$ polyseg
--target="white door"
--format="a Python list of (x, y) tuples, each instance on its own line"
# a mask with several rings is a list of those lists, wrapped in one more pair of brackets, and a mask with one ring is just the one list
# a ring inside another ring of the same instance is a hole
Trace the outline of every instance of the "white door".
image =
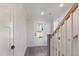
[(10, 53), (10, 9), (9, 4), (0, 4), (0, 56), (8, 56)]

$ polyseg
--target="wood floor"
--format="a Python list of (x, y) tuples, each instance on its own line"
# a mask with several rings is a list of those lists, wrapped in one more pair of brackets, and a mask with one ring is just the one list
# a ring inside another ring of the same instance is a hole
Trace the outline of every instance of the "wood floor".
[(48, 56), (48, 51), (47, 46), (40, 46), (36, 47), (28, 47), (26, 52), (25, 55), (26, 56)]

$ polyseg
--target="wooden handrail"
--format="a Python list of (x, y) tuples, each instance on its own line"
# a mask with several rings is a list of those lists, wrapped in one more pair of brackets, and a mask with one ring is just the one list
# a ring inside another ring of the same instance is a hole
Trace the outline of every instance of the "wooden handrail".
[(53, 36), (55, 32), (56, 34), (57, 30), (61, 27), (59, 26), (62, 26), (66, 20), (69, 20), (67, 19), (71, 16), (69, 15), (74, 12), (78, 7), (78, 3), (75, 3), (75, 4), (71, 6), (68, 10), (67, 14), (65, 15), (63, 19), (60, 23), (56, 29), (51, 35)]

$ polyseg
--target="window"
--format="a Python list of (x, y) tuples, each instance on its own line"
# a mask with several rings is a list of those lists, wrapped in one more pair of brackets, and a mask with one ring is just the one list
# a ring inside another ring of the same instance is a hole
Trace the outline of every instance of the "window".
[(43, 24), (37, 24), (36, 31), (36, 37), (41, 38), (43, 37), (43, 33), (44, 29), (43, 28)]

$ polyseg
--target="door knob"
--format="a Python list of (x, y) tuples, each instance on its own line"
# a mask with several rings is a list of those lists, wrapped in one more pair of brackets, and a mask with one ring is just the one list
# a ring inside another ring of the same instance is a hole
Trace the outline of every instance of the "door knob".
[(14, 49), (16, 47), (13, 45), (12, 44), (11, 49)]

